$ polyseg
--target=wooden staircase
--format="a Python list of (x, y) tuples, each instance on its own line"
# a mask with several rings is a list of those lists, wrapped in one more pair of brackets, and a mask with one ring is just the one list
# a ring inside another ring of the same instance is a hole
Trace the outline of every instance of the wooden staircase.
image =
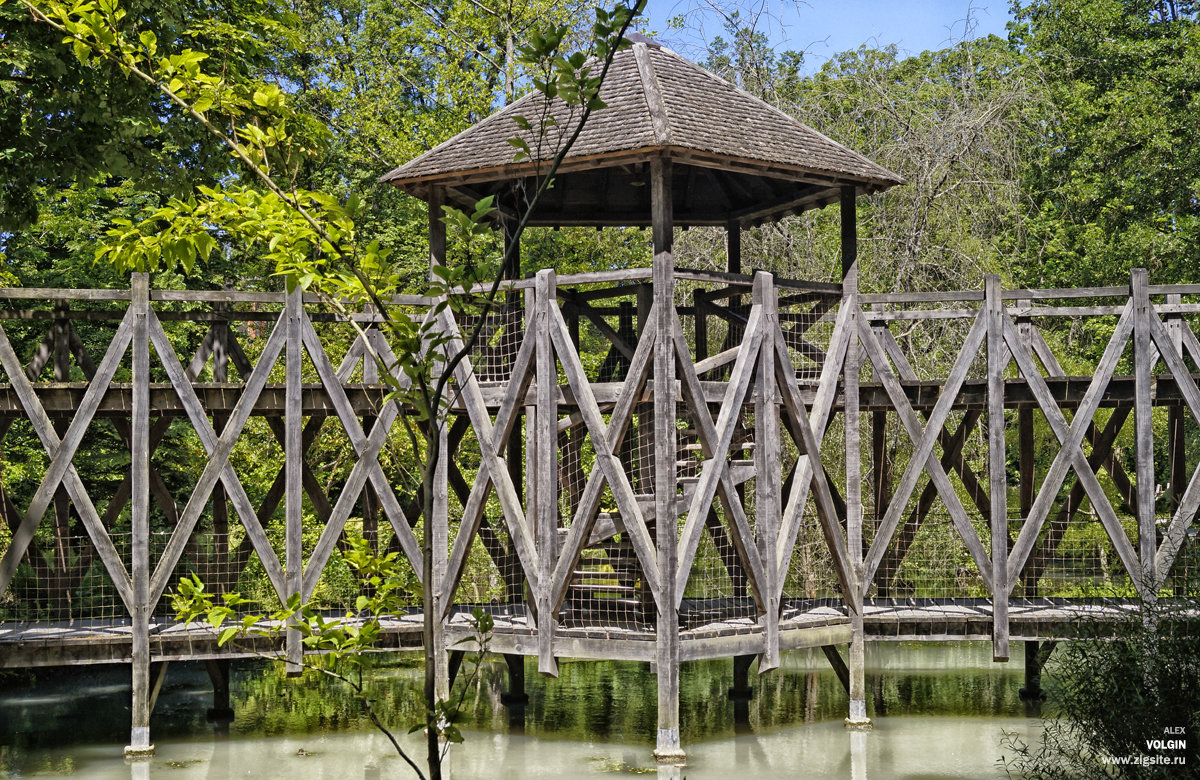
[[(598, 516), (570, 583), (561, 618), (567, 620), (575, 619), (613, 621), (648, 620), (654, 615), (653, 597), (644, 587), (640, 563), (617, 512), (602, 512)], [(698, 485), (704, 459), (696, 431), (690, 429), (680, 431), (677, 464), (678, 485), (677, 516), (687, 512)], [(655, 496), (651, 493), (634, 494), (653, 537), (657, 520)], [(736, 486), (754, 477), (754, 460), (736, 459), (730, 461), (730, 473)], [(753, 450), (752, 431), (741, 430), (735, 437), (730, 452)], [(565, 540), (567, 529), (560, 529), (560, 541)]]

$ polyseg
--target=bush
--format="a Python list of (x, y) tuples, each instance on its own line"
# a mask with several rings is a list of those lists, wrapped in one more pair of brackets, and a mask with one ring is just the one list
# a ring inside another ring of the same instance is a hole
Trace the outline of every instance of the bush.
[(1002, 761), (1009, 776), (1040, 779), (1065, 778), (1135, 778), (1200, 776), (1200, 600), (1167, 600), (1146, 608), (1116, 626), (1116, 639), (1112, 624), (1088, 626), (1087, 637), (1060, 644), (1046, 673), (1049, 701), (1040, 745), (1028, 745), (1015, 735), (1006, 734), (1004, 743), (1013, 753)]

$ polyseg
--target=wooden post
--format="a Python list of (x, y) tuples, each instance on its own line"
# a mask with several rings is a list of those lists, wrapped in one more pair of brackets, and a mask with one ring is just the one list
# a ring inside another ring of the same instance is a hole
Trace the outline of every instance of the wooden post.
[(442, 220), (442, 208), (445, 201), (445, 193), (443, 188), (438, 186), (432, 186), (428, 202), (428, 221), (429, 243), (430, 281), (438, 281), (432, 269), (436, 266), (444, 266), (446, 262), (446, 228)]
[(846, 725), (851, 728), (869, 728), (872, 724), (866, 712), (865, 667), (865, 638), (863, 620), (863, 605), (867, 583), (864, 577), (862, 526), (863, 512), (861, 491), (862, 479), (860, 440), (859, 382), (861, 359), (858, 333), (859, 305), (857, 252), (856, 191), (852, 185), (841, 188), (840, 205), (841, 231), (841, 256), (843, 293), (842, 306), (852, 307), (850, 323), (852, 336), (847, 352), (843, 369), (846, 476), (846, 514), (848, 549), (851, 565), (856, 572), (857, 590), (849, 595), (849, 610), (851, 621), (851, 639), (849, 647), (850, 694), (849, 709)]
[(503, 655), (506, 664), (508, 673), (508, 690), (501, 695), (501, 702), (507, 706), (522, 706), (528, 702), (529, 697), (525, 690), (525, 684), (524, 655), (507, 653)]
[[(302, 289), (298, 285), (287, 294), (284, 316), (286, 320), (285, 375), (285, 570), (286, 592), (289, 599), (302, 594), (303, 561), (302, 539), (303, 527), (303, 461), (305, 456), (302, 439), (303, 428), (301, 386), (302, 350)], [(298, 676), (302, 671), (302, 638), (298, 630), (291, 629), (286, 632), (287, 676)]]
[(536, 468), (535, 535), (537, 547), (538, 591), (535, 595), (538, 615), (538, 671), (545, 675), (557, 677), (558, 671), (553, 649), (556, 620), (551, 590), (551, 584), (558, 551), (558, 496), (557, 369), (550, 334), (552, 323), (550, 307), (556, 306), (556, 275), (554, 269), (543, 269), (536, 275), (537, 323), (535, 329), (536, 347), (536, 396), (537, 406), (536, 437), (537, 443)]
[[(726, 229), (727, 245), (727, 271), (731, 273), (742, 274), (742, 228), (740, 223), (734, 219), (727, 223)], [(731, 321), (727, 325), (728, 333), (726, 342), (721, 349), (730, 348), (742, 340), (742, 328)], [(731, 295), (728, 301), (728, 307), (732, 310), (737, 310), (742, 304), (742, 295)]]
[(662, 763), (676, 763), (684, 759), (679, 730), (679, 675), (680, 641), (675, 581), (677, 561), (676, 395), (673, 339), (669, 335), (673, 330), (674, 306), (673, 217), (672, 200), (672, 166), (670, 158), (656, 157), (651, 162), (651, 193), (653, 236), (653, 296), (656, 318), (652, 324), (658, 336), (654, 346), (652, 395), (654, 412), (653, 427), (654, 460), (653, 467), (657, 555), (662, 592), (659, 604), (656, 638), (658, 721), (655, 758)]
[(449, 700), (451, 684), (445, 633), (445, 606), (442, 602), (443, 587), (448, 567), (449, 543), (449, 464), (452, 457), (448, 440), (449, 420), (441, 419), (436, 426), (436, 434), (439, 438), (439, 456), (434, 472), (434, 490), (433, 515), (430, 527), (432, 534), (434, 620), (432, 628), (432, 638), (435, 661), (435, 692), (438, 699)]
[(1004, 305), (1001, 296), (1000, 277), (990, 274), (985, 277), (985, 297), (987, 336), (988, 451), (993, 599), (993, 661), (1007, 661), (1009, 657), (1008, 601), (1010, 589), (1008, 579), (1008, 555), (1009, 549), (1006, 468), (1007, 460), (1006, 451), (1004, 405), (1004, 372), (1008, 357), (1003, 335), (1004, 319)]
[[(424, 619), (423, 628), (426, 638), (426, 662), (425, 689), (427, 698), (431, 688), (435, 699), (447, 699), (449, 695), (449, 674), (446, 651), (444, 606), (441, 602), (442, 584), (441, 574), (447, 569), (449, 464), (447, 419), (434, 419), (428, 429), (429, 435), (437, 437), (439, 455), (432, 472), (433, 486), (432, 516), (423, 518), (426, 527), (424, 532), (430, 548), (430, 559), (422, 563), (429, 580), (430, 603), (424, 604)], [(442, 207), (445, 197), (443, 188), (433, 186), (428, 202), (428, 218), (430, 278), (434, 278), (432, 268), (446, 265), (447, 242), (445, 225), (442, 221)], [(444, 361), (435, 358), (435, 373), (445, 370)], [(436, 736), (429, 733), (430, 750), (435, 749)]]
[[(1178, 510), (1181, 498), (1189, 479), (1186, 461), (1186, 452), (1185, 409), (1181, 403), (1168, 407), (1168, 440), (1170, 487), (1169, 493), (1170, 499), (1168, 510), (1173, 517)], [(1167, 332), (1171, 339), (1176, 354), (1183, 358), (1184, 354), (1182, 329), (1184, 325), (1180, 315), (1174, 314), (1164, 318)], [(1174, 584), (1174, 593), (1178, 596), (1185, 595), (1186, 584), (1183, 578), (1177, 578)], [(1167, 305), (1177, 305), (1182, 303), (1182, 296), (1178, 294), (1169, 294), (1166, 298)], [(1176, 559), (1184, 552), (1181, 547)], [(1183, 544), (1187, 543), (1185, 534)]]
[[(1036, 496), (1036, 483), (1034, 429), (1034, 414), (1031, 408), (1020, 408), (1018, 412), (1018, 452), (1020, 481), (1018, 486), (1020, 515), (1022, 526), (1027, 521)], [(1025, 684), (1019, 693), (1022, 699), (1034, 700), (1041, 697), (1040, 678), (1040, 667), (1036, 661), (1039, 650), (1039, 640), (1026, 640), (1024, 644), (1025, 664), (1024, 668)], [(1033, 352), (1033, 326), (1030, 316), (1018, 316), (1017, 321), (1018, 335), (1024, 348)], [(1022, 598), (1036, 597), (1037, 581), (1022, 579)], [(1031, 305), (1030, 299), (1017, 300), (1017, 308), (1023, 310)]]
[(759, 663), (759, 674), (778, 668), (779, 662), (779, 622), (780, 610), (778, 581), (780, 574), (776, 561), (777, 538), (782, 516), (781, 486), (779, 397), (776, 384), (774, 335), (779, 326), (776, 294), (771, 273), (759, 272), (754, 275), (753, 303), (761, 306), (765, 317), (764, 327), (767, 337), (762, 339), (756, 376), (755, 401), (755, 444), (754, 455), (756, 480), (755, 529), (765, 580), (760, 586), (766, 593), (762, 622), (764, 637), (764, 647)]
[[(209, 584), (214, 593), (223, 594), (235, 586), (229, 554), (229, 507), (227, 493), (223, 482), (218, 480), (212, 492), (213, 534), (212, 554), (217, 562), (217, 571), (222, 572), (217, 582)], [(213, 369), (213, 381), (217, 383), (228, 383), (229, 343), (230, 330), (225, 321), (214, 334), (212, 353)], [(228, 412), (213, 412), (212, 416), (214, 432), (218, 437), (222, 434), (229, 418)], [(214, 307), (215, 311), (223, 313), (227, 307), (222, 304)]]
[(213, 707), (207, 710), (206, 719), (212, 723), (227, 723), (233, 720), (234, 714), (230, 704), (230, 669), (231, 663), (229, 659), (205, 659), (204, 664), (213, 686)]
[(152, 696), (150, 674), (149, 625), (151, 607), (149, 603), (149, 581), (151, 572), (149, 557), (149, 518), (150, 500), (149, 479), (150, 457), (149, 434), (149, 279), (146, 273), (134, 273), (131, 280), (132, 306), (135, 313), (132, 344), (132, 378), (133, 382), (131, 455), (132, 549), (132, 592), (133, 598), (131, 663), (132, 675), (131, 730), (130, 744), (125, 748), (125, 756), (140, 757), (154, 755), (154, 746), (150, 743), (149, 726)]
[[(538, 446), (537, 425), (537, 408), (535, 399), (535, 405), (526, 406), (524, 414), (525, 422), (525, 456), (524, 460), (525, 476), (525, 512), (531, 523), (536, 522), (537, 491), (538, 487), (537, 468), (537, 450)], [(528, 288), (524, 291), (525, 301), (526, 333), (531, 334), (536, 333), (538, 302), (535, 289)], [(529, 592), (527, 602), (533, 603), (534, 594)], [(535, 605), (531, 612), (537, 610)]]
[(1138, 536), (1138, 549), (1141, 571), (1130, 573), (1146, 602), (1154, 602), (1156, 598), (1156, 532), (1155, 503), (1156, 495), (1152, 415), (1152, 370), (1155, 354), (1151, 339), (1150, 318), (1155, 315), (1149, 301), (1147, 270), (1138, 268), (1131, 271), (1131, 288), (1134, 310), (1134, 348), (1135, 394), (1134, 406)]

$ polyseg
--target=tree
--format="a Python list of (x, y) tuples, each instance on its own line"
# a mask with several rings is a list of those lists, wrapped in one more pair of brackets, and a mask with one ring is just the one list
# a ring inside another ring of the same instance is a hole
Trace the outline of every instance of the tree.
[(1015, 24), (1010, 36), (1036, 63), (1048, 87), (1053, 109), (1041, 116), (1035, 152), (1022, 173), (1022, 187), (1031, 200), (1031, 214), (1021, 246), (1026, 257), (1021, 281), (1030, 285), (1057, 286), (1122, 284), (1133, 267), (1146, 267), (1160, 283), (1195, 281), (1195, 256), (1200, 243), (1200, 186), (1195, 172), (1200, 169), (1200, 30), (1196, 3), (1155, 0), (1039, 0), (1014, 5)]
[[(401, 364), (381, 366), (385, 377), (407, 377), (406, 388), (397, 380), (396, 390), (411, 412), (403, 417), (414, 455), (421, 465), (423, 515), (431, 519), (434, 500), (433, 473), (445, 424), (444, 399), (454, 368), (468, 356), (483, 327), (484, 316), (459, 349), (430, 322), (419, 324), (390, 314), (382, 299), (395, 290), (399, 279), (386, 266), (391, 252), (376, 241), (362, 242), (353, 221), (363, 212), (362, 200), (353, 194), (343, 202), (329, 192), (299, 187), (306, 161), (314, 156), (310, 119), (278, 85), (247, 79), (233, 81), (206, 68), (207, 53), (191, 49), (161, 57), (154, 34), (146, 30), (135, 39), (124, 32), (128, 11), (112, 0), (68, 2), (21, 0), (36, 20), (61, 33), (82, 63), (110, 65), (151, 88), (166, 104), (200, 127), (232, 155), (239, 178), (199, 185), (185, 197), (173, 197), (142, 220), (118, 219), (98, 254), (121, 271), (191, 270), (211, 257), (220, 241), (255, 245), (291, 289), (302, 287), (319, 292), (338, 310), (370, 301), (381, 314)], [(573, 126), (542, 170), (514, 233), (519, 237), (536, 205), (591, 113), (604, 107), (597, 94), (617, 51), (627, 43), (623, 36), (642, 5), (619, 6), (611, 13), (598, 8), (591, 34), (592, 60), (582, 53), (567, 54), (562, 50), (571, 28), (563, 24), (532, 35), (520, 53), (544, 99), (573, 107)], [(511, 263), (511, 246), (496, 262), (435, 269), (439, 280), (431, 289), (446, 305), (479, 306), (485, 315), (499, 290), (500, 270)], [(427, 753), (431, 778), (440, 778), (440, 709), (435, 693), (437, 655), (433, 649), (432, 609), (425, 612)], [(491, 199), (486, 198), (470, 216), (447, 209), (447, 223), (470, 241), (488, 237)], [(425, 523), (423, 603), (432, 604), (432, 531)], [(447, 294), (493, 277), (490, 291), (480, 299)], [(518, 142), (518, 155), (529, 154), (529, 146)], [(287, 604), (294, 616), (304, 605)], [(546, 120), (535, 116), (526, 126)]]

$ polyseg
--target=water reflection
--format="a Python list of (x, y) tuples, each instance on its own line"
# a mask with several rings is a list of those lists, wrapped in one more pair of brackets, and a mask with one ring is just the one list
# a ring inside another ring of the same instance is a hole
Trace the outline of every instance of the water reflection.
[[(649, 756), (656, 727), (655, 678), (644, 663), (561, 661), (558, 680), (540, 678), (532, 661), (524, 667), (527, 704), (511, 704), (504, 658), (489, 661), (470, 686), (459, 686), (468, 744), (451, 752), (452, 777), (573, 777), (580, 774), (646, 772), (665, 779), (799, 774), (816, 777), (993, 776), (1002, 728), (1026, 732), (1033, 726), (1018, 695), (1022, 680), (1020, 664), (991, 664), (990, 645), (879, 645), (867, 647), (869, 707), (877, 725), (872, 733), (848, 732), (842, 726), (847, 696), (820, 651), (784, 654), (779, 670), (760, 676), (752, 665), (744, 679), (736, 679), (731, 661), (688, 663), (681, 670), (682, 737), (689, 756), (689, 768), (656, 767)], [(225, 778), (255, 766), (273, 777), (301, 771), (312, 777), (345, 777), (347, 766), (361, 767), (364, 779), (405, 775), (385, 739), (374, 733), (359, 704), (339, 682), (318, 674), (289, 680), (276, 665), (251, 663), (233, 666), (231, 698), (234, 718), (223, 726), (205, 721), (213, 688), (200, 666), (172, 665), (154, 715), (153, 735), (160, 752), (140, 768), (119, 762), (120, 748), (128, 739), (128, 668), (76, 670), (31, 685), (10, 679), (0, 694), (0, 773), (120, 777)], [(402, 734), (422, 717), (420, 668), (412, 657), (385, 659), (366, 679), (375, 709)], [(419, 735), (405, 735), (405, 744), (418, 756), (422, 750)]]

